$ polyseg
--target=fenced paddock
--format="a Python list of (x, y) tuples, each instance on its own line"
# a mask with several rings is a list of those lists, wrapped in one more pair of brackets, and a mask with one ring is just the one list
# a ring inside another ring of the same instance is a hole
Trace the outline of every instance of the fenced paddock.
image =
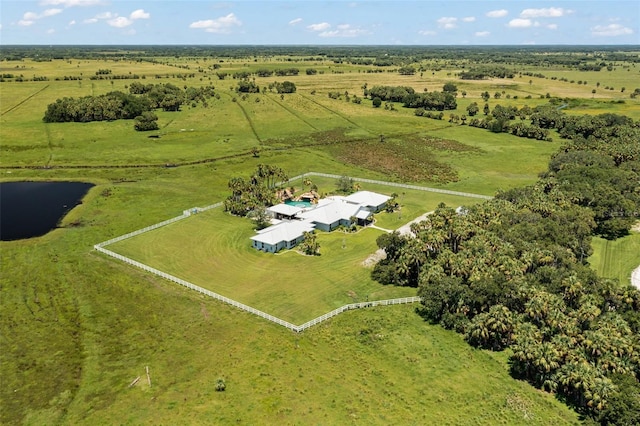
[[(403, 297), (346, 304), (306, 322), (299, 325), (289, 322), (263, 311), (212, 291), (128, 257), (124, 256), (106, 248), (110, 245), (177, 222), (196, 214), (222, 206), (221, 202), (204, 207), (196, 207), (184, 210), (182, 215), (152, 225), (112, 239), (94, 245), (95, 250), (106, 255), (172, 282), (183, 286), (252, 314), (296, 332), (300, 332), (342, 313), (350, 310), (381, 306), (416, 303), (420, 301), (420, 297)], [(360, 182), (399, 187), (409, 189), (434, 192), (452, 195), (486, 199), (491, 198), (483, 195), (474, 194), (388, 182), (357, 178), (353, 178)], [(309, 176), (319, 176), (338, 179), (342, 176), (322, 173), (310, 172), (289, 179), (290, 182)]]

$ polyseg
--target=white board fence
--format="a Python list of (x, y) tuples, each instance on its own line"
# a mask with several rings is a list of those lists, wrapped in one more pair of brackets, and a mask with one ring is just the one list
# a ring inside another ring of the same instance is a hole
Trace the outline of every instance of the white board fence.
[[(301, 325), (296, 325), (254, 308), (196, 285), (147, 265), (114, 252), (105, 248), (107, 246), (165, 226), (187, 218), (194, 214), (222, 206), (222, 201), (205, 207), (195, 207), (183, 211), (182, 215), (146, 227), (94, 245), (94, 249), (99, 252), (158, 276), (245, 311), (282, 326), (295, 332), (301, 332), (311, 327), (349, 310), (381, 306), (415, 303), (421, 300), (418, 296), (354, 303), (345, 305), (324, 314)], [(489, 199), (493, 197), (477, 194), (469, 193), (397, 183), (350, 177), (359, 182), (370, 183), (416, 190), (433, 192), (474, 198)], [(291, 178), (286, 182), (291, 182), (309, 176), (318, 176), (338, 179), (343, 176), (338, 175), (314, 172), (309, 172)]]

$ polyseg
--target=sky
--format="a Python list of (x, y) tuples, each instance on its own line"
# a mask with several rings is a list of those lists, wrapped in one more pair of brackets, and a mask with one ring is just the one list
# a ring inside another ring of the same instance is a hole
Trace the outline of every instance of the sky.
[(624, 44), (640, 45), (640, 0), (566, 1), (511, 0), (505, 1), (455, 0), (389, 1), (324, 1), (318, 0), (274, 1), (270, 0), (254, 1), (157, 0), (153, 1), (125, 0), (1, 0), (0, 5), (0, 45), (26, 44), (49, 45), (137, 45), (160, 44), (197, 45), (616, 45)]

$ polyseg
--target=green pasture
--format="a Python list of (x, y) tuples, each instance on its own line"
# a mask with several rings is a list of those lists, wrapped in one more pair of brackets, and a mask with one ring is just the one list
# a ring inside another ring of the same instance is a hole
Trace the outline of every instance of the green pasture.
[(250, 221), (226, 214), (222, 209), (215, 209), (112, 245), (109, 249), (215, 292), (296, 324), (301, 324), (345, 304), (369, 300), (376, 300), (415, 295), (415, 289), (382, 286), (369, 278), (370, 271), (361, 263), (378, 249), (374, 240), (383, 232), (369, 227), (351, 235), (340, 231), (318, 234), (321, 256), (303, 256), (295, 249), (272, 254), (252, 249), (250, 238), (255, 232)]
[[(244, 312), (94, 252), (91, 245), (179, 214), (185, 206), (211, 204), (227, 193), (224, 186), (228, 177), (249, 172), (256, 165), (229, 159), (212, 166), (130, 170), (14, 170), (10, 176), (16, 179), (88, 180), (97, 184), (55, 231), (33, 240), (0, 242), (0, 283), (2, 290), (0, 372), (2, 376), (0, 418), (5, 424), (203, 423), (245, 423), (274, 424), (303, 422), (333, 424), (363, 420), (375, 424), (414, 422), (420, 423), (469, 424), (482, 419), (487, 422), (545, 424), (576, 424), (578, 416), (554, 398), (510, 377), (505, 355), (471, 349), (458, 334), (427, 324), (414, 313), (414, 305), (348, 312), (299, 335)], [(225, 216), (230, 221), (241, 221), (241, 228), (227, 234), (227, 246), (238, 245), (250, 255), (249, 241), (237, 237), (251, 229), (248, 221)], [(334, 253), (325, 251), (319, 258), (306, 258), (291, 252), (265, 259), (283, 261), (286, 275), (298, 259), (323, 261)], [(368, 247), (375, 230), (371, 229), (347, 237), (347, 252), (358, 243)], [(339, 239), (333, 243), (322, 241), (323, 249), (342, 253), (342, 234), (324, 234)], [(285, 154), (279, 161), (309, 167), (302, 155), (295, 156)], [(224, 377), (228, 389), (221, 394), (214, 389), (216, 378)], [(329, 158), (317, 156), (319, 167), (330, 165)], [(150, 367), (151, 387), (146, 382), (145, 366)], [(191, 219), (205, 220), (205, 214), (179, 223), (187, 225)], [(128, 386), (138, 375), (142, 378), (135, 386)], [(209, 212), (225, 217), (221, 210)]]
[(438, 158), (442, 161), (450, 164), (458, 172), (459, 181), (446, 185), (447, 189), (492, 195), (498, 190), (504, 190), (534, 183), (539, 173), (545, 170), (550, 156), (558, 149), (560, 143), (556, 138), (553, 142), (549, 142), (520, 138), (505, 133), (497, 134), (465, 126), (452, 126), (430, 132), (432, 136), (463, 141), (468, 145), (478, 148), (481, 152), (445, 153), (439, 154)]
[(590, 264), (598, 273), (598, 275), (608, 278), (614, 278), (623, 284), (628, 284), (630, 281), (631, 272), (640, 266), (640, 233), (632, 231), (631, 235), (611, 241), (596, 237), (592, 241), (594, 252), (588, 259)]

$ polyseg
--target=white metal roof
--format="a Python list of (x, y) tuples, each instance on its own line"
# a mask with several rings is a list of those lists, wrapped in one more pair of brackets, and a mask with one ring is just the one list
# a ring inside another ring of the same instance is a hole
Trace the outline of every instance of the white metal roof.
[(294, 216), (301, 211), (305, 208), (298, 207), (293, 205), (281, 203), (267, 208), (267, 210), (274, 213), (281, 214), (287, 216)]
[(370, 211), (366, 209), (362, 208), (360, 208), (355, 215), (356, 218), (361, 219), (368, 219), (373, 213)]
[(348, 203), (342, 199), (336, 199), (334, 200), (320, 205), (314, 209), (300, 213), (298, 217), (318, 223), (327, 224), (332, 224), (341, 220), (347, 220), (356, 215), (361, 210), (363, 206)]
[(284, 221), (259, 231), (259, 233), (251, 238), (252, 240), (271, 245), (275, 245), (280, 242), (285, 241), (292, 241), (302, 236), (303, 232), (309, 232), (316, 228), (314, 224), (308, 221)]
[(349, 202), (356, 204), (362, 204), (366, 206), (373, 206), (377, 207), (383, 204), (391, 198), (391, 197), (373, 192), (369, 191), (358, 191), (344, 198)]

